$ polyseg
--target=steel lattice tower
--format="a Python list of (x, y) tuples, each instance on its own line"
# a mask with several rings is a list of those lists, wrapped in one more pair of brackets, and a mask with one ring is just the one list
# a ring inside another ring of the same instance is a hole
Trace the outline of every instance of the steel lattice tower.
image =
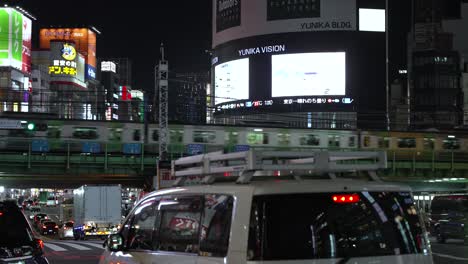
[(155, 77), (156, 92), (159, 93), (159, 101), (158, 99), (159, 107), (159, 160), (163, 161), (167, 160), (168, 146), (168, 134), (169, 136), (168, 122), (168, 63), (165, 59), (164, 52), (164, 47), (162, 43), (160, 49), (161, 54), (161, 58), (158, 63), (156, 67)]

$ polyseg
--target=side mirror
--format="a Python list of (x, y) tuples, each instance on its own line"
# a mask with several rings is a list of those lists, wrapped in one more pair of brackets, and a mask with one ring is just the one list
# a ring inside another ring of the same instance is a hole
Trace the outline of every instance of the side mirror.
[(113, 252), (122, 251), (124, 247), (123, 244), (123, 237), (119, 234), (111, 234), (113, 235), (109, 235), (109, 236), (104, 244), (105, 245), (106, 245), (109, 250)]

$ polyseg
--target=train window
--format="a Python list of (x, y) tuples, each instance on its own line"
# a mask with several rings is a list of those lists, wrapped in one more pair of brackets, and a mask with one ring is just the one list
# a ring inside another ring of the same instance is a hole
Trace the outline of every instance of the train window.
[(450, 150), (456, 150), (460, 149), (460, 143), (459, 139), (453, 138), (449, 138), (444, 140), (443, 141), (443, 149)]
[(416, 139), (414, 138), (398, 138), (398, 148), (416, 148)]
[(239, 133), (237, 132), (229, 132), (225, 134), (225, 140), (226, 144), (231, 145), (233, 145), (238, 144), (239, 140)]
[(112, 141), (121, 141), (122, 135), (122, 133), (123, 129), (119, 128), (110, 128), (108, 129), (109, 133), (109, 140)]
[(253, 132), (247, 134), (247, 144), (256, 145), (269, 144), (269, 140), (268, 135), (267, 133), (263, 133)]
[(49, 126), (48, 129), (47, 134), (47, 138), (59, 139), (61, 135), (61, 128), (57, 126)]
[(328, 137), (328, 146), (331, 147), (339, 147), (340, 145), (340, 136), (330, 135)]
[(304, 135), (300, 136), (299, 141), (300, 145), (305, 146), (319, 146), (320, 144), (320, 140), (319, 136), (311, 134), (306, 134), (308, 135)]
[(390, 138), (388, 137), (382, 137), (384, 138), (379, 138), (378, 144), (380, 149), (388, 149), (390, 146)]
[(435, 145), (435, 139), (431, 138), (424, 138), (424, 150), (433, 150)]
[(158, 142), (159, 140), (159, 131), (157, 130), (153, 130), (152, 137), (153, 141)]
[(170, 142), (173, 143), (182, 143), (183, 141), (183, 131), (181, 130), (170, 130)]
[(369, 136), (364, 136), (363, 139), (363, 147), (370, 147), (371, 145), (371, 137)]
[(213, 131), (194, 131), (193, 134), (193, 142), (198, 143), (216, 143), (216, 133)]
[(133, 132), (133, 141), (140, 141), (141, 139), (141, 131), (139, 129), (135, 129)]
[(278, 144), (281, 146), (288, 146), (290, 143), (290, 134), (286, 133), (278, 133)]
[(95, 127), (76, 127), (72, 128), (74, 129), (72, 136), (73, 138), (80, 139), (98, 139), (99, 136)]
[(349, 137), (348, 146), (349, 147), (355, 147), (356, 145), (356, 139), (353, 135), (353, 137)]

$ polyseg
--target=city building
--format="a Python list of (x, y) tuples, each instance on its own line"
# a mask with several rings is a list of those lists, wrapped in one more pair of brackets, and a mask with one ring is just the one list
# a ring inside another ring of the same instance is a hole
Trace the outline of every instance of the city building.
[(181, 73), (169, 74), (169, 92), (168, 96), (169, 104), (168, 118), (170, 123), (193, 124), (206, 124), (207, 110), (207, 87), (210, 81), (209, 76), (209, 72), (203, 72), (201, 73)]
[(50, 90), (50, 76), (48, 71), (48, 67), (43, 65), (33, 65), (32, 72), (32, 88), (31, 95), (32, 93), (31, 103), (32, 107), (30, 112), (37, 113), (51, 113), (51, 107), (54, 103), (50, 100), (56, 97), (54, 93)]
[(20, 8), (13, 8), (5, 6), (0, 8), (0, 30), (2, 37), (2, 41), (0, 41), (0, 112), (29, 112), (31, 107), (31, 74), (32, 22), (35, 18), (26, 11)]
[(212, 81), (211, 85), (215, 108), (213, 122), (217, 124), (275, 126), (328, 129), (351, 129), (362, 128), (385, 129), (387, 125), (386, 110), (387, 105), (386, 70), (386, 46), (385, 1), (358, 1), (340, 0), (318, 1), (285, 1), (279, 0), (257, 1), (231, 1), (227, 5), (225, 1), (213, 0), (213, 9)]
[[(457, 34), (448, 25), (456, 23), (462, 18), (461, 9), (462, 5), (461, 1), (450, 1), (438, 0), (434, 1), (414, 0), (414, 23), (410, 45), (411, 49), (410, 62), (410, 75), (412, 86), (410, 90), (411, 125), (411, 129), (450, 129), (461, 124), (463, 120), (463, 91), (462, 84), (463, 58), (459, 50), (453, 47), (454, 38)], [(466, 31), (457, 33), (459, 35), (466, 35)], [(464, 24), (460, 29), (467, 28)], [(449, 21), (447, 25), (444, 21)]]

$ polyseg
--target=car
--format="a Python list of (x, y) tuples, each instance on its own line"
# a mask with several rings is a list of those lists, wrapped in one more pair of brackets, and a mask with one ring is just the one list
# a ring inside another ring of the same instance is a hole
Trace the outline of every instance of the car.
[(30, 225), (21, 210), (14, 204), (3, 201), (0, 205), (0, 263), (48, 264), (49, 263), (43, 252), (43, 241), (40, 239), (35, 237)]
[(430, 217), (430, 222), (432, 234), (434, 235), (439, 243), (445, 243), (447, 239), (458, 239), (463, 240), (464, 245), (468, 245), (468, 193), (461, 193), (459, 194), (436, 195), (431, 202)]
[(39, 214), (35, 214), (33, 219), (35, 224), (38, 225), (36, 224), (40, 223), (40, 220), (44, 219), (48, 219), (48, 215), (43, 213), (37, 213)]
[(59, 240), (60, 239), (74, 238), (73, 232), (74, 222), (72, 221), (68, 221), (61, 225), (61, 226), (58, 231)]
[(57, 234), (59, 229), (58, 225), (54, 222), (49, 220), (45, 220), (42, 224), (41, 228), (39, 230), (41, 234), (48, 235), (53, 235)]
[[(108, 237), (100, 263), (196, 263), (200, 264), (231, 263), (382, 263), (429, 264), (433, 263), (429, 240), (412, 196), (411, 188), (397, 184), (385, 183), (379, 180), (374, 170), (386, 167), (386, 154), (370, 152), (315, 152), (262, 152), (248, 151), (228, 154), (216, 153), (183, 158), (172, 162), (173, 175), (178, 177), (175, 187), (152, 192), (140, 200), (125, 220), (119, 232)], [(364, 172), (354, 173), (361, 170), (368, 173), (371, 180), (355, 179)], [(192, 178), (198, 175), (205, 175), (197, 186)]]

